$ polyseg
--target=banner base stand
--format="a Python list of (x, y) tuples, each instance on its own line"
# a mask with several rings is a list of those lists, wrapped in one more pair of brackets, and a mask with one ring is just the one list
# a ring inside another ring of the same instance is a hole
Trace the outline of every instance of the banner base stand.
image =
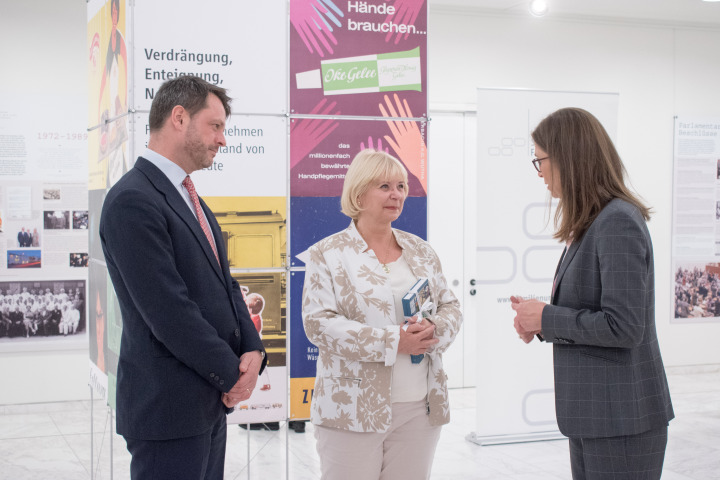
[(485, 436), (478, 435), (476, 432), (472, 432), (465, 437), (467, 441), (483, 446), (530, 442), (545, 441), (560, 440), (568, 438), (555, 429), (554, 431), (514, 434), (503, 435)]

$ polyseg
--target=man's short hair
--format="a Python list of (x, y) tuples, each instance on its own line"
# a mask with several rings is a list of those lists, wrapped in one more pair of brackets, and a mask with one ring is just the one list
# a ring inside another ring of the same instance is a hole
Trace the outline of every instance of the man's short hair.
[(188, 112), (191, 117), (201, 110), (206, 107), (208, 95), (212, 94), (218, 97), (221, 101), (227, 117), (231, 114), (230, 104), (232, 100), (227, 94), (225, 89), (212, 84), (196, 76), (186, 75), (164, 82), (156, 92), (152, 103), (149, 118), (149, 127), (151, 132), (161, 129), (175, 106), (181, 105)]

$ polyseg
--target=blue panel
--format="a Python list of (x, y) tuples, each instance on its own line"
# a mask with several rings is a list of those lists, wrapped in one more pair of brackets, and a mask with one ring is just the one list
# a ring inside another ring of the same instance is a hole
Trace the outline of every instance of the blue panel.
[(305, 272), (292, 271), (290, 274), (289, 286), (290, 296), (290, 316), (289, 320), (290, 340), (290, 378), (314, 378), (316, 374), (316, 361), (314, 357), (316, 356), (316, 348), (307, 338), (304, 331), (301, 312), (302, 306), (302, 295)]
[[(305, 265), (295, 257), (320, 240), (332, 234), (347, 228), (351, 219), (340, 212), (340, 197), (292, 197), (290, 211), (290, 234), (291, 266), (296, 267)], [(424, 239), (427, 239), (427, 197), (408, 197), (405, 202), (403, 212), (398, 220), (393, 223), (393, 227), (402, 230), (415, 234)]]

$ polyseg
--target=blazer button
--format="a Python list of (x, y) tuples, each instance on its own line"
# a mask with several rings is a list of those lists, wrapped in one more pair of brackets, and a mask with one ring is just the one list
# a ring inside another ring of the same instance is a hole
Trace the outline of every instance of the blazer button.
[(224, 383), (224, 380), (220, 380), (219, 383), (221, 385), (225, 384)]
[(234, 335), (237, 337), (241, 336), (240, 335), (240, 333), (239, 329), (236, 328), (234, 331)]
[(210, 377), (213, 378), (215, 378), (215, 374), (214, 373), (210, 373)]

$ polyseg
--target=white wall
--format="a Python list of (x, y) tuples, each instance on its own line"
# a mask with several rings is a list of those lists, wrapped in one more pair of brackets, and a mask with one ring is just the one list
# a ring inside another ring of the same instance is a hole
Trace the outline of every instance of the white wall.
[[(61, 105), (28, 105), (28, 109), (41, 115), (44, 109), (51, 108), (87, 110), (87, 87), (86, 0), (27, 0), (23, 1), (3, 1), (0, 11), (0, 63), (2, 70), (0, 77), (0, 92), (4, 94), (29, 94), (41, 92), (62, 95), (68, 99)], [(0, 353), (0, 404), (35, 403), (90, 398), (88, 383), (89, 371), (88, 349), (54, 352), (33, 351), (29, 352)]]
[[(494, 16), (453, 12), (431, 7), (429, 35), (429, 75), (431, 110), (456, 105), (459, 110), (476, 103), (476, 87), (524, 88), (569, 91), (616, 92), (620, 93), (618, 147), (635, 188), (656, 211), (648, 227), (654, 240), (656, 277), (656, 317), (662, 352), (666, 365), (684, 365), (720, 363), (720, 352), (714, 340), (720, 335), (720, 324), (679, 325), (670, 323), (672, 282), (671, 244), (673, 117), (677, 115), (720, 116), (720, 32), (700, 29), (675, 29), (657, 25), (574, 22), (526, 17)], [(440, 154), (429, 145), (431, 160)]]

